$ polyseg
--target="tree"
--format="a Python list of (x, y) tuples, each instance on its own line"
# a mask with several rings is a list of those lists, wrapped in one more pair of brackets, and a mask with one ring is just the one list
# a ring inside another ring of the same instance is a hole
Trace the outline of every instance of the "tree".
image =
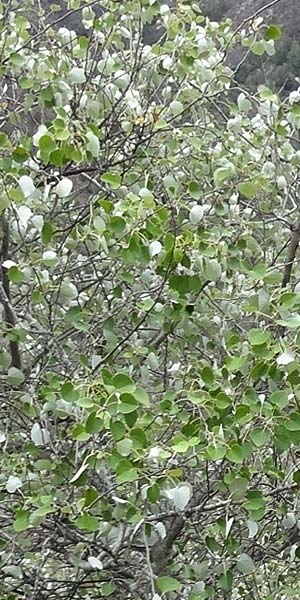
[[(43, 600), (95, 598), (200, 600), (208, 598), (298, 598), (298, 517), (300, 410), (298, 245), (300, 237), (299, 206), (299, 165), (300, 92), (294, 90), (286, 100), (264, 85), (252, 97), (239, 87), (225, 60), (230, 50), (242, 44), (255, 54), (272, 53), (281, 29), (252, 20), (249, 32), (206, 20), (191, 2), (180, 2), (173, 8), (153, 2), (102, 0), (100, 14), (94, 13), (94, 3), (71, 2), (70, 9), (82, 19), (85, 36), (60, 27), (60, 15), (45, 18), (40, 12), (39, 30), (33, 32), (21, 6), (3, 7), (1, 38), (2, 113), (1, 152), (1, 379), (1, 599)], [(143, 28), (150, 23), (163, 30), (160, 39), (151, 46), (143, 44)]]

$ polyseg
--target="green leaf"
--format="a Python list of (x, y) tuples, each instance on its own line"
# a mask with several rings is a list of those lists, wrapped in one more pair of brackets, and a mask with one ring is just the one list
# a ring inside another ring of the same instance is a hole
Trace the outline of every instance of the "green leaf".
[(150, 401), (148, 393), (143, 389), (139, 387), (137, 387), (133, 392), (133, 394), (137, 401), (141, 404), (147, 407), (151, 406), (150, 405)]
[(278, 25), (271, 24), (266, 30), (265, 32), (265, 36), (264, 36), (266, 40), (278, 40), (280, 39), (282, 34), (281, 29)]
[(129, 391), (134, 391), (135, 387), (132, 380), (126, 373), (120, 372), (116, 374), (115, 374), (112, 379), (112, 385), (119, 390), (126, 388), (128, 392)]
[(106, 183), (113, 189), (117, 189), (120, 187), (121, 183), (121, 177), (118, 173), (110, 172), (106, 172), (101, 176), (101, 180), (105, 183)]
[(119, 441), (116, 446), (118, 453), (123, 456), (129, 456), (129, 455), (131, 452), (133, 445), (133, 443), (131, 439), (126, 438), (124, 439)]
[(19, 509), (16, 513), (16, 517), (14, 521), (13, 522), (13, 528), (15, 532), (20, 532), (24, 531), (28, 528), (30, 524), (29, 519), (30, 515), (29, 511), (23, 509)]
[(103, 422), (101, 418), (97, 416), (97, 414), (94, 410), (88, 417), (85, 424), (85, 428), (87, 432), (91, 434), (98, 433), (103, 429)]
[(97, 518), (92, 516), (88, 514), (84, 514), (76, 519), (75, 521), (75, 525), (80, 529), (86, 530), (91, 532), (95, 532), (99, 530), (99, 522)]
[(50, 242), (52, 238), (53, 234), (53, 228), (51, 223), (47, 222), (45, 222), (42, 229), (41, 236), (43, 244), (48, 245)]
[(251, 47), (251, 51), (254, 52), (252, 53), (258, 56), (262, 56), (265, 52), (266, 50), (265, 45), (263, 41), (255, 41)]
[(285, 424), (286, 429), (289, 431), (300, 431), (300, 413), (293, 412), (295, 413), (291, 413), (288, 419)]
[(267, 445), (270, 439), (271, 435), (270, 431), (265, 429), (260, 428), (256, 428), (252, 430), (250, 434), (250, 438), (253, 443), (256, 447), (261, 447)]
[(89, 488), (85, 491), (84, 498), (84, 507), (89, 507), (92, 503), (93, 505), (99, 496), (99, 494), (97, 490), (93, 488)]
[(9, 280), (13, 283), (17, 284), (22, 283), (25, 279), (25, 277), (22, 271), (16, 266), (13, 266), (8, 269), (8, 274)]
[(125, 471), (117, 477), (118, 484), (133, 482), (137, 480), (139, 475), (138, 470), (133, 468), (132, 468), (127, 471)]
[(61, 387), (61, 394), (63, 399), (67, 402), (75, 402), (79, 399), (79, 394), (77, 390), (76, 390), (71, 382), (65, 382)]
[(191, 181), (189, 184), (188, 190), (191, 197), (197, 200), (201, 198), (202, 192), (202, 191), (201, 187), (199, 183), (195, 181)]
[(271, 336), (270, 332), (268, 331), (264, 331), (260, 329), (251, 329), (248, 333), (248, 338), (251, 345), (254, 346), (261, 345), (266, 343), (270, 340)]
[(238, 187), (239, 192), (244, 196), (249, 199), (253, 198), (256, 194), (258, 189), (258, 185), (255, 183), (251, 181), (247, 181), (239, 184)]
[(120, 403), (121, 401), (119, 408), (120, 412), (124, 414), (130, 413), (134, 411), (138, 405), (138, 403), (134, 395), (128, 393), (124, 393), (120, 395)]
[(244, 460), (244, 455), (242, 447), (237, 443), (233, 443), (230, 448), (226, 453), (226, 458), (227, 456), (228, 460), (234, 463), (241, 464)]
[(214, 172), (214, 182), (217, 187), (232, 177), (232, 173), (231, 169), (223, 167), (219, 167), (221, 168), (217, 168)]
[(157, 579), (157, 585), (160, 592), (164, 594), (170, 592), (174, 591), (178, 591), (181, 589), (182, 585), (179, 581), (171, 577), (167, 576), (162, 576)]
[(300, 327), (300, 315), (295, 315), (295, 316), (284, 319), (277, 320), (276, 323), (285, 327), (289, 329), (295, 329), (299, 327)]

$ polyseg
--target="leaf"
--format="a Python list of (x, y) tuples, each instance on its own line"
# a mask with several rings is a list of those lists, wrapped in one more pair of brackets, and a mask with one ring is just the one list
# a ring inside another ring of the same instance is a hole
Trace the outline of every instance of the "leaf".
[(11, 282), (16, 284), (21, 283), (25, 280), (25, 277), (22, 271), (16, 266), (11, 266), (8, 271), (8, 275), (9, 279)]
[(257, 192), (258, 186), (256, 183), (249, 181), (246, 182), (243, 182), (238, 185), (238, 189), (240, 193), (244, 196), (249, 199), (254, 198)]
[(137, 480), (139, 475), (138, 470), (133, 468), (132, 468), (125, 471), (117, 477), (118, 484), (133, 482)]
[(258, 56), (262, 56), (265, 52), (266, 51), (264, 42), (262, 41), (255, 41), (251, 47), (251, 51), (254, 52), (252, 53)]
[(126, 373), (120, 372), (114, 375), (112, 379), (112, 385), (116, 388), (122, 391), (125, 387), (127, 391), (134, 391), (135, 386), (134, 385), (132, 380)]
[(22, 371), (21, 370), (14, 367), (10, 367), (8, 370), (7, 381), (9, 384), (14, 385), (20, 385), (25, 381), (25, 377)]
[(197, 200), (200, 199), (202, 193), (202, 189), (200, 185), (197, 181), (191, 181), (189, 184), (188, 190), (191, 197)]
[(204, 263), (203, 273), (205, 278), (206, 279), (210, 281), (218, 281), (220, 278), (222, 274), (222, 270), (221, 266), (217, 260), (215, 259), (206, 259)]
[(50, 266), (48, 267), (55, 266), (58, 262), (58, 258), (56, 252), (49, 250), (44, 252), (43, 253), (42, 257), (42, 261), (45, 265), (46, 266)]
[(233, 443), (230, 448), (226, 453), (226, 456), (230, 461), (234, 463), (241, 464), (244, 460), (244, 454), (242, 448), (239, 444), (235, 443)]
[(88, 558), (88, 562), (92, 568), (97, 570), (101, 570), (103, 569), (103, 565), (102, 561), (98, 559), (99, 558), (93, 556), (89, 556)]
[(127, 438), (122, 440), (118, 441), (116, 447), (119, 454), (120, 454), (123, 456), (128, 456), (131, 452), (133, 445), (133, 441), (130, 439)]
[(168, 489), (165, 492), (167, 497), (172, 500), (174, 504), (176, 509), (180, 510), (184, 510), (189, 501), (191, 497), (191, 490), (190, 486), (184, 485), (180, 485), (174, 488)]
[(277, 25), (271, 24), (266, 30), (265, 32), (265, 36), (264, 36), (266, 40), (279, 40), (281, 37), (282, 33), (281, 28)]
[(71, 382), (66, 382), (61, 386), (60, 390), (62, 398), (67, 402), (75, 402), (77, 401), (79, 397), (79, 393), (78, 392)]
[(134, 395), (128, 393), (124, 393), (120, 395), (120, 404), (119, 409), (121, 413), (126, 414), (130, 413), (134, 411), (138, 405), (138, 403)]
[(289, 364), (295, 360), (295, 356), (294, 352), (288, 351), (286, 351), (277, 357), (276, 361), (278, 365), (282, 365), (284, 366)]
[(86, 77), (83, 69), (78, 67), (73, 67), (70, 72), (69, 75), (70, 80), (72, 83), (79, 84), (85, 83), (86, 79)]
[(246, 522), (247, 528), (248, 526), (249, 536), (247, 537), (251, 538), (255, 537), (258, 531), (258, 525), (255, 521), (249, 520), (247, 520)]
[(75, 300), (78, 296), (78, 292), (76, 286), (71, 282), (64, 280), (61, 285), (60, 290), (61, 295), (68, 299)]
[(171, 577), (167, 576), (162, 576), (157, 579), (157, 585), (161, 593), (166, 593), (174, 591), (178, 591), (181, 589), (182, 585), (179, 581)]
[(214, 172), (214, 182), (216, 186), (219, 186), (230, 178), (231, 178), (232, 173), (231, 169), (223, 167), (219, 167), (221, 168), (217, 168)]
[(161, 252), (162, 248), (162, 246), (160, 242), (158, 241), (152, 241), (149, 245), (149, 251), (151, 259), (152, 257), (157, 255)]
[(95, 158), (99, 156), (100, 149), (100, 145), (98, 137), (91, 131), (86, 132), (87, 143), (86, 148), (92, 155)]
[(189, 219), (192, 225), (196, 225), (202, 220), (204, 213), (202, 206), (198, 205), (196, 205), (192, 207), (189, 213)]
[(253, 443), (256, 447), (261, 447), (267, 445), (270, 439), (271, 435), (270, 431), (265, 429), (259, 428), (255, 428), (251, 431), (250, 436), (250, 438)]
[(15, 493), (15, 491), (21, 488), (23, 484), (19, 477), (14, 476), (9, 476), (5, 486), (8, 493)]
[(239, 557), (236, 565), (238, 570), (242, 573), (246, 575), (250, 574), (251, 573), (255, 570), (255, 565), (251, 557), (247, 554), (242, 553)]
[(73, 181), (67, 178), (63, 178), (57, 185), (54, 190), (58, 197), (63, 198), (67, 197), (69, 196), (71, 192), (73, 187)]
[(40, 427), (39, 423), (34, 423), (31, 430), (31, 439), (37, 447), (38, 446), (43, 446), (45, 445), (49, 442), (50, 438), (49, 433), (46, 429)]
[(120, 187), (121, 183), (121, 176), (117, 173), (110, 172), (106, 172), (101, 176), (101, 180), (105, 183), (107, 183), (113, 189), (117, 189)]
[(89, 464), (85, 462), (81, 465), (81, 466), (76, 472), (73, 477), (69, 481), (71, 484), (76, 482), (85, 471), (89, 468)]
[(76, 519), (75, 521), (75, 525), (80, 529), (86, 530), (91, 532), (95, 532), (99, 530), (99, 523), (97, 518), (92, 516), (88, 514), (84, 514)]
[(22, 175), (19, 180), (19, 185), (25, 198), (26, 198), (32, 195), (36, 188), (35, 188), (33, 180), (30, 176)]
[(20, 579), (20, 581), (23, 577), (23, 573), (21, 567), (17, 565), (9, 564), (11, 565), (6, 565), (1, 567), (3, 572), (5, 573), (9, 576), (14, 578), (15, 579)]
[(270, 339), (271, 335), (270, 332), (261, 330), (262, 329), (251, 329), (248, 333), (248, 338), (250, 342), (250, 344), (254, 346), (261, 345), (267, 343)]
[(151, 406), (150, 405), (150, 401), (148, 393), (143, 389), (139, 387), (137, 387), (133, 393), (134, 396), (139, 403), (147, 407)]
[(295, 329), (299, 327), (300, 327), (300, 315), (295, 315), (295, 316), (285, 319), (281, 319), (276, 321), (276, 323), (285, 327), (289, 329)]
[(291, 529), (296, 525), (297, 521), (297, 520), (294, 513), (292, 512), (288, 512), (284, 518), (283, 518), (281, 523), (284, 528), (287, 529)]
[(102, 419), (98, 416), (96, 412), (94, 410), (88, 417), (85, 424), (85, 430), (89, 433), (91, 434), (98, 433), (103, 429), (103, 423)]
[(30, 523), (29, 519), (30, 515), (29, 511), (21, 509), (16, 510), (16, 517), (13, 522), (13, 527), (14, 531), (19, 532), (25, 531), (30, 525)]

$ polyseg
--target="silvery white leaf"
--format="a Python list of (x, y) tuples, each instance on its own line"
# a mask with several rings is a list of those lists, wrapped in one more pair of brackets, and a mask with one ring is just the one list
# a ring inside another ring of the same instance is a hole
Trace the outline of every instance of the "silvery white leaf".
[(70, 72), (69, 74), (70, 80), (73, 83), (77, 84), (81, 84), (85, 82), (86, 81), (86, 77), (83, 69), (78, 67), (73, 67)]
[(37, 447), (38, 446), (42, 446), (48, 443), (50, 438), (49, 433), (46, 429), (40, 427), (39, 423), (35, 423), (32, 427), (31, 432), (31, 439)]
[(246, 523), (247, 526), (249, 531), (249, 538), (254, 538), (258, 531), (258, 526), (257, 522), (251, 520), (247, 520)]
[(232, 525), (234, 521), (234, 518), (232, 517), (228, 519), (226, 519), (225, 537), (225, 539), (227, 538), (230, 532)]
[(9, 476), (9, 477), (6, 484), (6, 489), (8, 493), (13, 493), (18, 489), (22, 487), (22, 482), (18, 477), (14, 476)]
[(23, 575), (21, 567), (17, 565), (14, 565), (10, 564), (12, 565), (7, 565), (2, 567), (3, 572), (12, 577), (16, 579), (22, 579)]
[(296, 518), (294, 514), (295, 513), (289, 512), (291, 513), (287, 513), (286, 517), (283, 518), (282, 522), (282, 526), (286, 529), (290, 529), (294, 527), (296, 523)]
[(49, 250), (48, 251), (44, 251), (42, 257), (43, 263), (47, 266), (53, 266), (57, 263), (58, 259), (56, 252)]
[(197, 224), (202, 220), (204, 212), (202, 206), (198, 205), (194, 205), (191, 209), (189, 215), (189, 219), (192, 224), (195, 225)]
[(165, 492), (168, 498), (173, 501), (173, 502), (175, 506), (178, 510), (184, 510), (190, 499), (191, 495), (191, 490), (189, 486), (185, 485), (181, 485), (174, 488), (169, 489)]
[(277, 364), (280, 365), (287, 365), (295, 360), (295, 354), (292, 352), (288, 351), (283, 353), (278, 357), (277, 358)]
[(19, 185), (25, 198), (29, 197), (35, 190), (36, 189), (33, 182), (32, 178), (28, 176), (24, 175), (20, 177), (19, 181)]
[(62, 295), (66, 298), (71, 299), (76, 299), (78, 296), (78, 292), (76, 287), (73, 283), (66, 281), (64, 281), (61, 286), (60, 291)]
[(97, 557), (89, 556), (88, 558), (88, 562), (93, 569), (101, 570), (103, 569), (103, 565), (102, 563)]
[(21, 205), (17, 210), (18, 215), (20, 222), (23, 227), (26, 227), (29, 220), (32, 214), (32, 212), (30, 208), (25, 205)]
[(71, 478), (70, 483), (73, 483), (78, 480), (81, 475), (86, 471), (89, 465), (87, 464), (89, 463), (83, 463), (79, 469), (77, 471), (73, 477)]
[(166, 536), (166, 530), (165, 525), (161, 522), (157, 522), (155, 526), (155, 529), (159, 535), (161, 539), (164, 539)]
[(100, 364), (102, 359), (101, 355), (93, 355), (91, 361), (91, 365), (93, 370), (94, 369)]
[(255, 569), (255, 565), (251, 557), (247, 554), (242, 553), (244, 554), (241, 554), (237, 562), (237, 567), (240, 572), (246, 575), (247, 575), (254, 571)]
[(14, 266), (17, 266), (15, 262), (11, 260), (7, 259), (9, 260), (5, 260), (2, 264), (2, 266), (8, 269)]
[(160, 253), (162, 249), (162, 246), (160, 242), (158, 241), (152, 241), (149, 245), (149, 250), (150, 256), (151, 258), (156, 255)]
[(98, 137), (91, 131), (87, 131), (86, 137), (88, 141), (86, 146), (87, 150), (91, 153), (93, 157), (98, 157), (99, 155), (100, 149), (100, 145)]
[(70, 179), (66, 178), (63, 178), (57, 185), (55, 189), (56, 194), (60, 197), (63, 198), (68, 196), (71, 192), (73, 187), (73, 183)]
[(179, 101), (178, 101), (175, 100), (170, 103), (170, 109), (174, 115), (176, 115), (182, 112), (184, 108), (183, 104)]
[(36, 215), (32, 217), (31, 220), (35, 227), (39, 232), (42, 230), (44, 222), (44, 219), (42, 215)]

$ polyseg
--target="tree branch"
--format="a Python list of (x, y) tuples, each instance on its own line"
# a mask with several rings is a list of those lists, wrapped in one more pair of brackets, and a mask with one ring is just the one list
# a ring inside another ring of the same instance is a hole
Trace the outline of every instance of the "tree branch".
[(281, 288), (285, 288), (290, 281), (292, 269), (295, 258), (296, 253), (299, 245), (300, 239), (300, 222), (299, 220), (293, 228), (292, 227), (292, 232), (290, 238), (288, 249), (287, 261), (285, 264), (282, 283)]

